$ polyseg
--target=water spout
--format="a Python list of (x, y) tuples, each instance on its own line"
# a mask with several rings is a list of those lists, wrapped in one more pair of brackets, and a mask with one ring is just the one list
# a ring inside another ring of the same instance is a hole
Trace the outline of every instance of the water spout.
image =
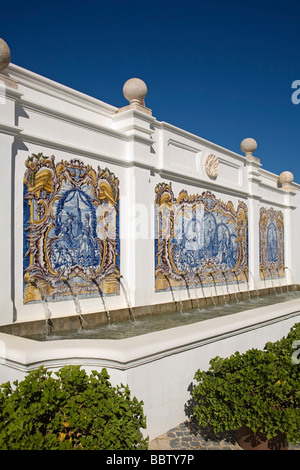
[(39, 284), (38, 279), (34, 277), (31, 277), (28, 282), (39, 291), (41, 298), (43, 306), (45, 318), (46, 331), (46, 335), (47, 337), (51, 333), (53, 325), (52, 326), (51, 316), (52, 316), (47, 300), (46, 296), (43, 289), (42, 288)]
[(196, 274), (196, 276), (199, 280), (201, 287), (203, 296), (206, 300), (206, 304), (207, 304), (207, 300), (204, 292), (204, 289), (200, 273), (198, 272), (194, 273)]
[(182, 315), (183, 311), (183, 304), (181, 299), (180, 288), (180, 284), (177, 289), (178, 293), (179, 302), (180, 306), (180, 312)]
[(213, 280), (213, 284), (215, 292), (215, 293), (216, 298), (218, 294), (217, 291), (216, 282), (213, 272), (210, 272), (210, 274)]
[(265, 269), (264, 268), (260, 268), (260, 272), (262, 273), (262, 277), (264, 281), (265, 286), (266, 286), (265, 281), (265, 274), (264, 276)]
[(191, 307), (193, 308), (193, 305), (192, 300), (190, 295), (189, 284), (188, 286), (188, 281), (185, 274), (181, 274), (181, 276), (184, 281), (188, 295), (189, 299), (191, 303)]
[(53, 325), (51, 319), (51, 312), (50, 310), (47, 302), (45, 298), (43, 301), (44, 313), (45, 313), (46, 331), (46, 335), (49, 336), (47, 335), (51, 334)]
[[(286, 280), (286, 284), (287, 292), (289, 292), (289, 286), (287, 274), (285, 273)], [(289, 269), (287, 267), (283, 267), (284, 271), (285, 270)]]
[(227, 293), (230, 300), (230, 294), (227, 280), (226, 276), (225, 271), (221, 271), (222, 274), (224, 278), (226, 287), (227, 289)]
[[(224, 284), (220, 275), (222, 275), (224, 279), (224, 276), (223, 271), (219, 270), (218, 273), (218, 278), (220, 283), (222, 287), (221, 292), (222, 290), (223, 302), (225, 304), (227, 304), (227, 300), (226, 295), (224, 291), (224, 287), (223, 289)], [(226, 283), (225, 284), (226, 286)]]
[(200, 310), (200, 303), (199, 298), (197, 292), (196, 283), (194, 278), (192, 281), (192, 284), (194, 291), (196, 299), (197, 305), (198, 310)]
[[(227, 288), (227, 290), (229, 298), (230, 300), (230, 293), (229, 289), (228, 282), (226, 274), (230, 272), (231, 273), (233, 274), (235, 281), (237, 280), (234, 272), (232, 271), (228, 271), (222, 271), (223, 277), (224, 277)], [(234, 287), (233, 288), (233, 293), (235, 297), (237, 304), (239, 301), (237, 294), (237, 293)]]
[(240, 290), (238, 277), (236, 271), (237, 270), (232, 270), (233, 273), (236, 281), (237, 289), (240, 295), (241, 295), (241, 291)]
[[(235, 287), (233, 285), (234, 294), (236, 301), (239, 302), (239, 301)], [(233, 280), (237, 281), (236, 276), (234, 271), (232, 271), (234, 270), (230, 271), (233, 275)]]
[(277, 295), (276, 287), (275, 286), (273, 281), (273, 277), (272, 273), (271, 268), (268, 268), (270, 275), (271, 285), (274, 291), (275, 295)]
[(176, 307), (176, 311), (177, 309), (177, 301), (176, 301), (172, 285), (171, 284), (171, 283), (167, 274), (164, 274), (164, 276), (167, 281), (169, 285), (173, 301)]
[(247, 271), (249, 270), (245, 269), (243, 270), (243, 274), (245, 278), (247, 285), (248, 297), (250, 301), (251, 298), (250, 290), (249, 281), (249, 274), (247, 277)]
[[(294, 287), (294, 291), (295, 290), (297, 289), (295, 281), (293, 277), (291, 269), (288, 267), (284, 267), (284, 270), (288, 270), (290, 274), (291, 278), (291, 283)], [(287, 280), (287, 287), (288, 285), (288, 278)]]
[(81, 306), (78, 299), (73, 290), (68, 280), (69, 279), (65, 277), (61, 277), (62, 282), (67, 286), (70, 291), (71, 295), (75, 305), (75, 309), (79, 319), (80, 324), (80, 328), (83, 328), (85, 324), (85, 322), (82, 316), (82, 313)]
[[(216, 306), (216, 303), (214, 298), (212, 288), (211, 291), (211, 299), (214, 306)], [(212, 279), (213, 284), (214, 283), (214, 279), (212, 273), (209, 273)]]
[(106, 315), (108, 323), (110, 323), (111, 322), (110, 313), (106, 305), (106, 304), (103, 292), (100, 286), (100, 283), (98, 283), (96, 277), (92, 276), (91, 277), (91, 282), (96, 285), (97, 288), (100, 296), (102, 300), (103, 305)]
[(125, 279), (122, 275), (117, 275), (116, 278), (119, 279), (121, 287), (123, 291), (129, 311), (130, 315), (131, 320), (135, 320), (135, 316), (131, 305), (130, 297), (130, 293), (129, 288)]
[[(279, 284), (280, 292), (282, 295), (283, 291), (282, 284), (281, 282)], [(277, 268), (277, 276), (280, 281), (280, 274), (279, 269), (280, 268)]]
[[(177, 312), (178, 311), (177, 304), (178, 306), (177, 300), (176, 302), (174, 292), (169, 278), (167, 274), (164, 274), (164, 276), (169, 284), (172, 295), (172, 297), (176, 307)], [(178, 292), (178, 300), (180, 308), (180, 311), (182, 314), (183, 310), (183, 306), (180, 293), (180, 287), (179, 285), (177, 289), (176, 289)]]

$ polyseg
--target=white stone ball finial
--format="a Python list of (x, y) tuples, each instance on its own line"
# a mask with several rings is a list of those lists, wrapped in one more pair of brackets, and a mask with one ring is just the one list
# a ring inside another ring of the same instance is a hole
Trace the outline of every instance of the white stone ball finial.
[(10, 49), (6, 42), (1, 38), (0, 39), (0, 72), (2, 72), (9, 64), (11, 60), (11, 54)]
[(294, 174), (289, 171), (285, 171), (280, 174), (278, 179), (280, 184), (282, 188), (283, 189), (289, 191), (287, 190), (292, 190), (291, 184), (294, 178)]
[(123, 93), (124, 97), (128, 100), (130, 104), (136, 104), (141, 106), (145, 106), (145, 98), (147, 94), (147, 87), (144, 81), (138, 78), (132, 78), (128, 80), (127, 80), (123, 87)]
[(251, 159), (255, 158), (252, 154), (257, 148), (257, 142), (252, 138), (246, 138), (241, 142), (240, 146), (241, 150), (245, 153), (246, 158)]

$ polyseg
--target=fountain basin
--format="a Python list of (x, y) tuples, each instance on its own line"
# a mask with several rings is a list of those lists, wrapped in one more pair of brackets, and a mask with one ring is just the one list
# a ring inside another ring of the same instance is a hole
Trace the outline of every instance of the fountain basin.
[(211, 358), (217, 355), (225, 357), (238, 350), (242, 352), (251, 348), (262, 348), (267, 341), (274, 341), (287, 334), (290, 328), (300, 320), (300, 299), (294, 299), (283, 303), (258, 308), (200, 322), (119, 340), (101, 339), (68, 339), (42, 342), (5, 333), (0, 333), (0, 374), (2, 382), (20, 380), (30, 371), (42, 365), (49, 369), (56, 370), (66, 364), (79, 364), (89, 372), (106, 367), (110, 375), (112, 384), (127, 383), (133, 395), (144, 402), (144, 411), (147, 418), (147, 428), (145, 432), (152, 439), (162, 434), (186, 419), (186, 408), (191, 398), (190, 390), (195, 371), (199, 368), (206, 369)]
[[(273, 288), (267, 288), (249, 291), (241, 291), (228, 294), (216, 295), (209, 297), (203, 297), (196, 299), (190, 299), (143, 306), (117, 309), (110, 310), (111, 324), (116, 326), (120, 323), (128, 322), (129, 320), (155, 316), (157, 326), (154, 330), (164, 329), (157, 320), (166, 316), (165, 314), (179, 313), (181, 309), (185, 312), (196, 311), (199, 309), (200, 313), (206, 309), (214, 311), (213, 307), (222, 307), (225, 303), (227, 311), (230, 304), (233, 307), (232, 312), (230, 310), (225, 314), (235, 313), (244, 309), (253, 308), (257, 301), (259, 308), (261, 300), (265, 306), (273, 298), (272, 303), (288, 300), (291, 295), (300, 296), (299, 286), (295, 285), (281, 287), (281, 291), (275, 292)], [(108, 324), (108, 320), (106, 312), (104, 311), (87, 314), (83, 314), (81, 318), (76, 315), (69, 316), (53, 317), (50, 320), (50, 327), (46, 324), (44, 319), (32, 321), (12, 323), (0, 326), (0, 332), (36, 339), (42, 339), (50, 330), (53, 335), (61, 335), (63, 340), (64, 335), (71, 337), (72, 333), (79, 330), (82, 326), (82, 318), (84, 322), (84, 330), (91, 330), (98, 327), (104, 327)], [(213, 316), (219, 316), (221, 312), (217, 310)], [(172, 326), (173, 319), (170, 317), (170, 323), (168, 327)], [(190, 322), (194, 323), (198, 321), (196, 315), (194, 320)], [(46, 339), (52, 340), (50, 336)], [(108, 338), (107, 334), (103, 339)]]

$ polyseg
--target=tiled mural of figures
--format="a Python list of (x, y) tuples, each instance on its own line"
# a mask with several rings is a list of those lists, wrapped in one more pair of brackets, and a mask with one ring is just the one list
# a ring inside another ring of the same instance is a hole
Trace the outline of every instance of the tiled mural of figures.
[(155, 209), (156, 236), (155, 243), (155, 285), (156, 291), (164, 290), (181, 286), (217, 283), (248, 282), (248, 222), (247, 207), (243, 202), (239, 202), (236, 210), (231, 201), (224, 203), (208, 190), (200, 195), (189, 195), (186, 190), (182, 190), (176, 199), (171, 184), (160, 183), (156, 186)]
[(119, 206), (119, 180), (107, 169), (102, 169), (98, 166), (97, 170), (77, 159), (56, 162), (54, 155), (50, 158), (41, 154), (29, 156), (25, 163), (26, 169), (24, 176), (24, 237), (23, 241), (24, 249), (24, 303), (43, 300), (49, 297), (53, 300), (65, 300), (75, 295), (80, 297), (99, 296), (99, 293), (119, 294)]
[(260, 278), (263, 279), (281, 277), (285, 277), (284, 262), (284, 221), (282, 212), (273, 208), (260, 207), (260, 214), (259, 230), (260, 238)]

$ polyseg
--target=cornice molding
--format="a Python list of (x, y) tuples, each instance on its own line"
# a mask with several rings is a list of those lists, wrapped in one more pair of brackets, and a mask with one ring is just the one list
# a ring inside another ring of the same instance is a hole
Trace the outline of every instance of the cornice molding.
[(13, 125), (1, 122), (0, 123), (0, 134), (5, 134), (13, 136), (19, 135), (23, 130), (23, 129), (18, 126)]
[(97, 113), (110, 117), (118, 111), (118, 108), (78, 91), (37, 74), (11, 63), (4, 71), (6, 75), (13, 78), (20, 84), (26, 87), (33, 89), (42, 93), (62, 100)]
[[(156, 121), (155, 126), (163, 131), (166, 130), (171, 132), (184, 138), (190, 140), (188, 141), (196, 143), (203, 146), (203, 145), (207, 148), (217, 151), (223, 154), (223, 155), (227, 155), (232, 157), (244, 163), (245, 163), (245, 157), (232, 151), (220, 146), (219, 145), (204, 139), (200, 137), (185, 130), (179, 128), (163, 121)], [(198, 149), (201, 150), (203, 149)]]
[(54, 109), (48, 106), (43, 105), (32, 100), (23, 99), (19, 102), (25, 109), (29, 109), (34, 112), (42, 114), (58, 120), (62, 120), (71, 124), (76, 125), (87, 128), (91, 130), (96, 131), (107, 134), (122, 140), (127, 140), (126, 136), (122, 133), (112, 128), (101, 125), (89, 120), (81, 118), (77, 115), (75, 115)]

